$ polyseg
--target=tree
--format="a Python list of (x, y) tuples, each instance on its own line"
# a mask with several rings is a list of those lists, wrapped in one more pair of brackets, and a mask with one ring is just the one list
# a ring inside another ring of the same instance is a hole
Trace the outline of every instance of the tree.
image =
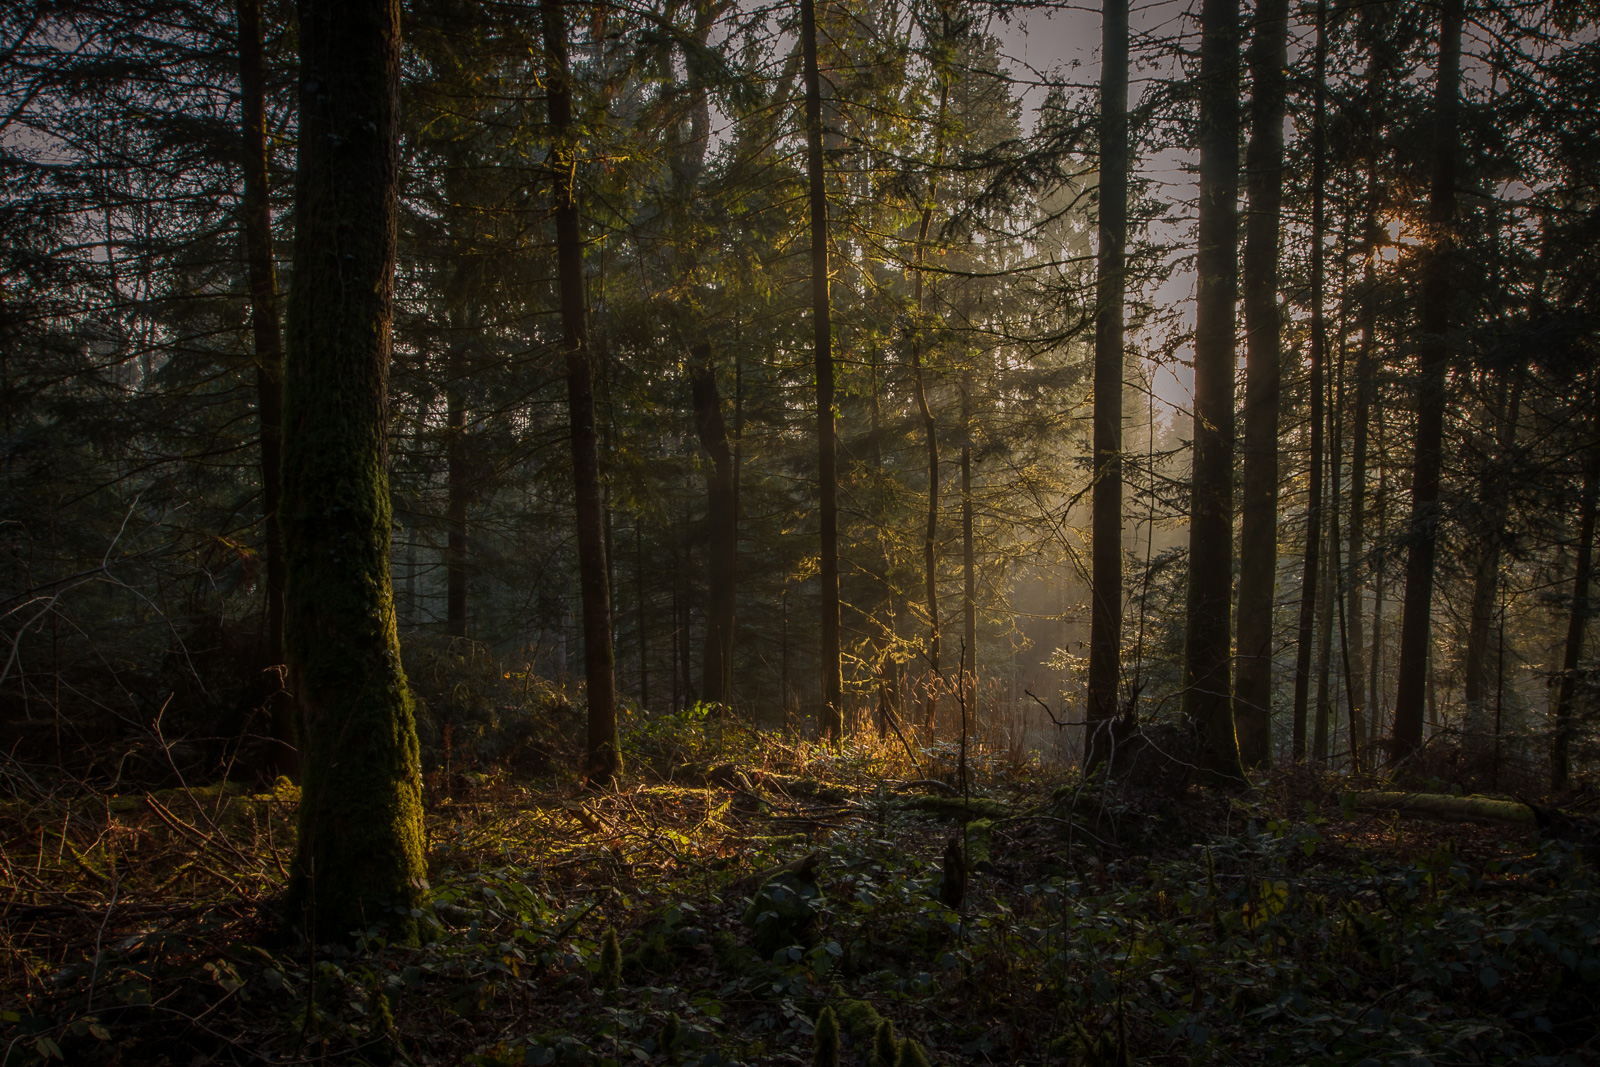
[(1193, 473), (1191, 483), (1189, 572), (1187, 595), (1183, 704), (1185, 718), (1199, 734), (1201, 771), (1219, 781), (1237, 781), (1243, 777), (1230, 700), (1230, 612), (1232, 565), (1234, 394), (1239, 106), (1238, 0), (1202, 0), (1199, 99), (1200, 192), (1198, 225)]
[(820, 657), (822, 704), (819, 732), (825, 740), (836, 743), (843, 739), (843, 686), (840, 636), (837, 477), (831, 311), (829, 291), (828, 220), (823, 164), (821, 79), (818, 64), (817, 30), (814, 0), (801, 0), (801, 40), (803, 53), (806, 141), (806, 168), (810, 225), (810, 256), (819, 491), (819, 581), (821, 586)]
[[(1321, 559), (1325, 549), (1322, 532), (1327, 346), (1325, 307), (1326, 154), (1323, 141), (1325, 120), (1326, 4), (1319, 2), (1317, 10), (1311, 180), (1312, 218), (1309, 253), (1311, 278), (1311, 336), (1309, 378), (1310, 406), (1310, 445), (1305, 534), (1296, 657), (1293, 715), (1293, 759), (1305, 759), (1309, 697)], [(1321, 736), (1325, 755), (1326, 732), (1323, 726)], [(1320, 703), (1318, 723), (1325, 722)]]
[(1106, 735), (1118, 711), (1122, 608), (1122, 435), (1129, 145), (1127, 107), (1128, 55), (1128, 0), (1105, 0), (1102, 7), (1102, 73), (1100, 91), (1100, 159), (1098, 205), (1098, 263), (1094, 363), (1092, 564), (1091, 625), (1088, 689), (1089, 735), (1086, 762), (1092, 767), (1108, 756), (1112, 739)]
[(709, 703), (722, 704), (732, 701), (732, 673), (735, 615), (735, 587), (737, 552), (737, 501), (733, 455), (719, 401), (711, 345), (697, 342), (690, 350), (690, 382), (698, 438), (709, 459), (707, 506), (709, 593), (707, 630), (704, 643), (701, 699)]
[(400, 53), (398, 5), (388, 0), (302, 0), (299, 6), (300, 132), (295, 195), (294, 273), (288, 303), (284, 388), (282, 521), (286, 564), (285, 631), (290, 690), (295, 695), (304, 739), (298, 845), (291, 872), (289, 917), (317, 940), (333, 939), (386, 920), (403, 936), (414, 936), (413, 909), (426, 889), (420, 765), (411, 698), (401, 666), (389, 572), (390, 518), (386, 440), (398, 173), (396, 138)]
[[(243, 242), (251, 301), (251, 325), (255, 350), (261, 481), (264, 565), (266, 574), (263, 642), (267, 662), (274, 675), (284, 660), (283, 626), (285, 575), (278, 509), (281, 495), (282, 344), (269, 196), (261, 5), (260, 0), (240, 0), (237, 6), (241, 102), (244, 194), (241, 206)], [(272, 743), (263, 770), (268, 774), (297, 772), (293, 707), (279, 677), (268, 678), (266, 699)]]
[(1403, 601), (1392, 759), (1398, 763), (1416, 752), (1422, 745), (1434, 578), (1440, 519), (1439, 508), (1447, 373), (1453, 345), (1450, 339), (1455, 210), (1456, 154), (1458, 150), (1459, 71), (1465, 0), (1445, 0), (1440, 16), (1439, 47), (1433, 106), (1432, 172), (1429, 197), (1427, 245), (1420, 268), (1417, 409), (1404, 597)]
[(1288, 0), (1265, 0), (1258, 4), (1248, 58), (1252, 84), (1251, 130), (1246, 162), (1249, 202), (1243, 272), (1243, 297), (1247, 345), (1243, 451), (1234, 716), (1242, 761), (1247, 768), (1266, 765), (1271, 757), (1272, 668), (1277, 554), (1279, 415), (1282, 322), (1278, 294), (1288, 22)]
[(577, 198), (577, 154), (563, 0), (541, 0), (542, 31), (548, 62), (547, 104), (552, 132), (550, 167), (555, 186), (555, 219), (560, 299), (575, 500), (588, 709), (584, 773), (592, 786), (608, 785), (622, 769), (618, 738), (605, 515), (599, 463), (582, 252), (581, 219)]

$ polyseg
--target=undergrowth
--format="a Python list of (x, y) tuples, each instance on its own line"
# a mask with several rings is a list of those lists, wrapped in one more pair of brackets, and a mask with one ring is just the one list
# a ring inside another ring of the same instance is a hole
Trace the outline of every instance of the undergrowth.
[[(938, 1063), (1450, 1064), (1591, 1062), (1600, 989), (1600, 923), (1592, 868), (1570, 850), (1472, 826), (1355, 815), (1339, 807), (1330, 781), (1305, 771), (1282, 772), (1242, 795), (1143, 790), (1135, 779), (1107, 785), (1003, 755), (971, 759), (968, 796), (957, 795), (951, 750), (856, 743), (835, 754), (698, 711), (629, 721), (630, 779), (612, 792), (583, 794), (569, 777), (532, 780), (504, 771), (429, 780), (432, 897), (423, 947), (390, 945), (376, 926), (339, 947), (284, 943), (273, 908), (291, 849), (294, 790), (178, 789), (123, 797), (44, 790), (36, 777), (12, 772), (0, 822), (6, 888), (0, 1065), (274, 1063), (809, 1065), (817, 1013), (832, 1006), (846, 1064), (868, 1064), (884, 1020)], [(959, 893), (947, 856), (966, 856)]]

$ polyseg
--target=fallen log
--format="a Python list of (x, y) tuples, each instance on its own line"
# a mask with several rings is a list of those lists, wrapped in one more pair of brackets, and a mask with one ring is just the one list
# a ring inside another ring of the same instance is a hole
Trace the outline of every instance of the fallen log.
[(1344, 794), (1343, 805), (1347, 810), (1376, 811), (1392, 810), (1403, 814), (1450, 820), (1491, 822), (1533, 828), (1538, 825), (1533, 809), (1525, 803), (1473, 795), (1469, 796), (1383, 791), (1379, 792), (1354, 792)]

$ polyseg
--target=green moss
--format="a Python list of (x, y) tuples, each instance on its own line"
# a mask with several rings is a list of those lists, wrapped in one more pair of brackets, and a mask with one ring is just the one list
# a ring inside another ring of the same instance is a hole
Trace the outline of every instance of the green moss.
[(825, 1006), (816, 1018), (814, 1032), (814, 1067), (840, 1067), (840, 1033), (838, 1021), (831, 1007)]
[(372, 1000), (372, 1022), (371, 1027), (372, 1043), (369, 1055), (370, 1061), (375, 1064), (384, 1065), (392, 1063), (399, 1051), (398, 1036), (389, 1002), (386, 995), (380, 991), (374, 994)]
[(864, 1047), (873, 1041), (879, 1028), (886, 1021), (870, 1003), (862, 1000), (845, 998), (836, 1001), (836, 1015), (841, 1025), (852, 1037), (857, 1044)]
[(974, 870), (990, 862), (993, 838), (993, 821), (986, 817), (969, 821), (966, 826), (966, 861), (968, 870)]
[(897, 1043), (893, 1025), (888, 1019), (881, 1019), (874, 1035), (871, 1067), (894, 1067), (897, 1054)]
[(895, 1061), (895, 1067), (931, 1067), (924, 1051), (920, 1045), (907, 1037), (901, 1041)]
[(657, 1039), (658, 1048), (661, 1053), (672, 1059), (676, 1050), (682, 1039), (681, 1021), (676, 1012), (669, 1014), (663, 1023)]
[(614, 991), (621, 986), (623, 958), (615, 927), (608, 927), (602, 936), (600, 951), (598, 982), (601, 988), (607, 991)]
[(287, 308), (283, 385), (281, 525), (286, 579), (284, 625), (289, 691), (295, 695), (303, 779), (298, 842), (287, 904), (288, 920), (319, 940), (339, 940), (376, 923), (402, 941), (416, 938), (416, 913), (427, 889), (420, 764), (412, 701), (401, 664), (389, 568), (391, 509), (387, 472), (388, 399), (397, 187), (393, 163), (398, 104), (391, 77), (399, 37), (392, 7), (379, 18), (360, 5), (325, 5), (300, 32), (302, 67), (308, 72), (300, 102), (301, 153), (297, 179), (293, 278)]

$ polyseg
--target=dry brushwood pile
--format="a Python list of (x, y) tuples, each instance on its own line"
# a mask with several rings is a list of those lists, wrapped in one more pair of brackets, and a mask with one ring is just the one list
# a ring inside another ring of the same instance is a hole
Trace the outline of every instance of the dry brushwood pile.
[[(12, 764), (0, 820), (5, 880), (2, 1064), (164, 1064), (625, 1064), (996, 1063), (1019, 1064), (1582, 1064), (1599, 1056), (1600, 918), (1586, 842), (1519, 823), (1436, 816), (1341, 797), (1338, 784), (1306, 772), (1284, 772), (1245, 795), (1143, 788), (1131, 776), (1104, 784), (1001, 758), (970, 760), (964, 793), (953, 752), (851, 747), (837, 754), (728, 725), (687, 764), (644, 759), (617, 790), (584, 794), (573, 784), (481, 773), (430, 778), (431, 904), (426, 945), (392, 946), (373, 928), (342, 947), (285, 942), (274, 907), (292, 846), (293, 786), (262, 792), (188, 786), (123, 797), (55, 790)], [(703, 724), (653, 723), (655, 737)]]

